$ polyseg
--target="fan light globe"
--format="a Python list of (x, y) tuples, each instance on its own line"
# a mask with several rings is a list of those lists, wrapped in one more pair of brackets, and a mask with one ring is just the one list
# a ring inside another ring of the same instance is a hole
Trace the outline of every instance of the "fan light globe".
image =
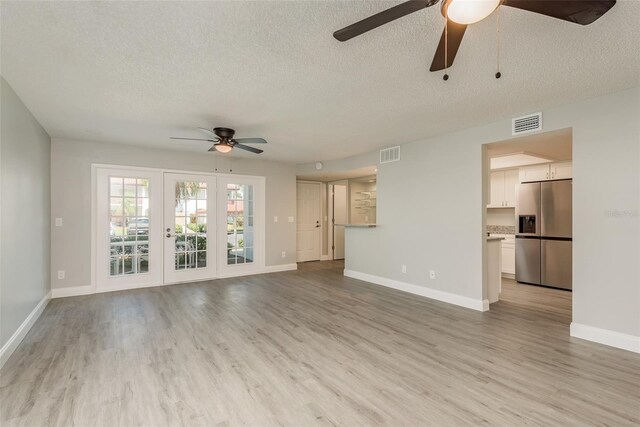
[(219, 144), (215, 144), (215, 147), (216, 151), (223, 153), (227, 153), (231, 151), (232, 149), (233, 148), (229, 145), (221, 143), (217, 143)]
[(478, 22), (486, 18), (500, 5), (501, 1), (499, 0), (446, 0), (443, 5), (443, 14), (452, 21), (457, 23), (466, 25)]

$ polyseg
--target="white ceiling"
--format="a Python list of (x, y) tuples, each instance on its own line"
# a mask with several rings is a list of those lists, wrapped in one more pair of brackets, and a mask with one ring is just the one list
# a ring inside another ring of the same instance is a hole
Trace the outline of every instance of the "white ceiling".
[(447, 82), (428, 70), (444, 22), (437, 6), (421, 11), (342, 44), (333, 39), (331, 32), (399, 2), (346, 1), (176, 2), (1, 2), (1, 73), (52, 137), (207, 151), (208, 143), (170, 141), (169, 136), (202, 137), (195, 127), (226, 126), (236, 128), (238, 137), (264, 136), (269, 142), (263, 158), (300, 162), (340, 158), (536, 110), (543, 106), (585, 98), (640, 84), (640, 30), (640, 1), (620, 0), (610, 12), (590, 26), (581, 26), (506, 7), (500, 8), (502, 79), (496, 81), (495, 15), (469, 28)]

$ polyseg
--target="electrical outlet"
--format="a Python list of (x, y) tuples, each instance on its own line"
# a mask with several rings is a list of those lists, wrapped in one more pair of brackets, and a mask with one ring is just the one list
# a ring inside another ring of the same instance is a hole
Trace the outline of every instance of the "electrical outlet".
[(286, 252), (284, 251), (282, 251), (281, 256), (283, 258), (287, 257), (286, 256)]
[(60, 281), (61, 280), (65, 279), (65, 271), (63, 270), (59, 270), (57, 273), (57, 277)]
[(430, 270), (429, 275), (430, 279), (436, 279), (436, 272), (434, 270)]
[(57, 227), (61, 227), (63, 225), (63, 221), (62, 218), (55, 218), (55, 226)]
[(278, 216), (274, 216), (274, 223), (277, 223), (278, 221)]
[(406, 265), (402, 265), (401, 269), (402, 273), (406, 273), (407, 271)]

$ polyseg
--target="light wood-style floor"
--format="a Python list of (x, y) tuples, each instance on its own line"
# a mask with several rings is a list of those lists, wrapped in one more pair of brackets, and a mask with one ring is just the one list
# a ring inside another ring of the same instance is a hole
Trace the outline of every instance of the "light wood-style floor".
[(442, 426), (465, 425), (638, 425), (640, 418), (640, 355), (569, 337), (567, 313), (540, 302), (540, 288), (534, 288), (536, 304), (526, 304), (526, 295), (512, 283), (505, 285), (505, 300), (491, 306), (491, 312), (481, 313), (343, 277), (341, 262), (301, 263), (299, 271), (53, 300), (0, 374), (0, 425), (77, 425), (123, 426), (204, 425), (211, 426), (260, 425), (312, 426), (317, 425), (435, 425)]

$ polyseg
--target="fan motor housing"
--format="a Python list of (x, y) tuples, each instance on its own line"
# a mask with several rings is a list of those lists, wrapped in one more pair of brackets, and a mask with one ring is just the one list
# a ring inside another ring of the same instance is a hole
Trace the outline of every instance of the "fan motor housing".
[(217, 127), (213, 129), (213, 132), (221, 138), (226, 139), (232, 139), (235, 133), (235, 130), (233, 129), (222, 127)]

